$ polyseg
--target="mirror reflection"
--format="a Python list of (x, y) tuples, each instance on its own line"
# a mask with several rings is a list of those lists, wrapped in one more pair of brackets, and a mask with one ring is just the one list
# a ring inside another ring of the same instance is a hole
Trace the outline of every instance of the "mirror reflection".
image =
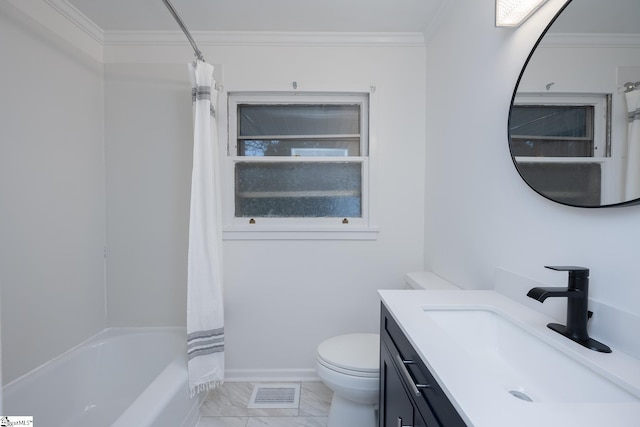
[(572, 206), (587, 207), (610, 206), (640, 202), (640, 82), (640, 56), (640, 0), (570, 0), (548, 28), (526, 63), (515, 91), (509, 118), (510, 149), (514, 162), (521, 176), (535, 191), (552, 200)]

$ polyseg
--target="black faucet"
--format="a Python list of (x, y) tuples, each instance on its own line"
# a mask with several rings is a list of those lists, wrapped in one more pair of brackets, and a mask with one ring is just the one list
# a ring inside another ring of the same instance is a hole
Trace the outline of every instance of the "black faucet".
[(547, 326), (551, 329), (576, 342), (592, 350), (606, 353), (610, 353), (611, 349), (606, 345), (599, 342), (589, 337), (587, 330), (587, 321), (591, 314), (588, 310), (588, 295), (589, 269), (583, 267), (573, 266), (544, 266), (547, 268), (558, 271), (569, 271), (568, 287), (534, 287), (526, 295), (543, 303), (547, 297), (567, 297), (567, 315), (566, 326), (555, 323), (549, 323)]

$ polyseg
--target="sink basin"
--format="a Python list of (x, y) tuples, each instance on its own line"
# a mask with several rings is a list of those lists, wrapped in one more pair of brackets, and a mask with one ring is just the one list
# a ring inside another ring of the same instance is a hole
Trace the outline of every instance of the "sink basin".
[(587, 403), (638, 402), (639, 398), (603, 376), (566, 354), (498, 312), (488, 309), (445, 309), (423, 305), (422, 309), (427, 317), (443, 330), (460, 352), (464, 352), (470, 365), (488, 375), (490, 381), (496, 382), (508, 393), (519, 399), (530, 402)]

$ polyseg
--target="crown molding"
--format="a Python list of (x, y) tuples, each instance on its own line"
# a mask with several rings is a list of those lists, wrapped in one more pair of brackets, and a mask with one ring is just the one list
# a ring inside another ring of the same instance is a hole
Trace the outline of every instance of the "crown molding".
[(104, 31), (94, 22), (72, 5), (66, 0), (44, 0), (49, 6), (66, 18), (69, 22), (73, 24), (92, 38), (102, 44), (104, 40)]
[(618, 48), (636, 48), (640, 47), (640, 34), (593, 34), (589, 33), (577, 34), (562, 34), (546, 33), (540, 44), (541, 47), (576, 47), (591, 48), (595, 47)]
[[(102, 61), (104, 57), (104, 49), (121, 46), (177, 46), (188, 45), (188, 41), (181, 31), (105, 31), (66, 0), (6, 0), (35, 20), (96, 59)], [(191, 33), (199, 46), (331, 46), (354, 47), (416, 47), (425, 45), (424, 33), (418, 32), (276, 32), (228, 31), (195, 31)]]
[[(102, 52), (97, 53), (95, 47), (99, 46), (100, 50), (113, 46), (170, 46), (189, 45), (185, 35), (179, 31), (105, 31), (66, 0), (7, 0), (21, 10), (70, 42), (87, 51), (87, 44), (92, 44), (92, 56), (102, 57)], [(387, 46), (391, 47), (424, 46), (424, 34), (419, 32), (266, 32), (241, 31), (195, 31), (190, 32), (199, 46), (245, 45), (250, 46), (370, 46)]]
[[(424, 34), (417, 32), (393, 33), (320, 32), (293, 32), (209, 31), (195, 31), (191, 32), (198, 46), (244, 45), (249, 46), (394, 46), (424, 46)], [(188, 45), (187, 39), (184, 34), (178, 31), (110, 31), (105, 33), (104, 40), (104, 46), (148, 45), (152, 46), (173, 45)]]

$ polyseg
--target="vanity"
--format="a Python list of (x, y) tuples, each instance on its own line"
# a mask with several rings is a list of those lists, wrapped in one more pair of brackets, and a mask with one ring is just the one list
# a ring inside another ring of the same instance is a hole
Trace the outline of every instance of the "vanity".
[(402, 427), (407, 426), (432, 426), (453, 427), (466, 425), (457, 412), (425, 364), (384, 305), (381, 306), (380, 340), (380, 378), (381, 384), (380, 407), (379, 412), (380, 426)]
[(477, 427), (548, 426), (636, 426), (640, 419), (640, 360), (615, 349), (609, 354), (595, 352), (569, 340), (546, 326), (552, 319), (495, 291), (447, 290), (381, 290), (380, 347), (380, 398), (379, 427), (417, 426), (438, 427), (473, 426)]

